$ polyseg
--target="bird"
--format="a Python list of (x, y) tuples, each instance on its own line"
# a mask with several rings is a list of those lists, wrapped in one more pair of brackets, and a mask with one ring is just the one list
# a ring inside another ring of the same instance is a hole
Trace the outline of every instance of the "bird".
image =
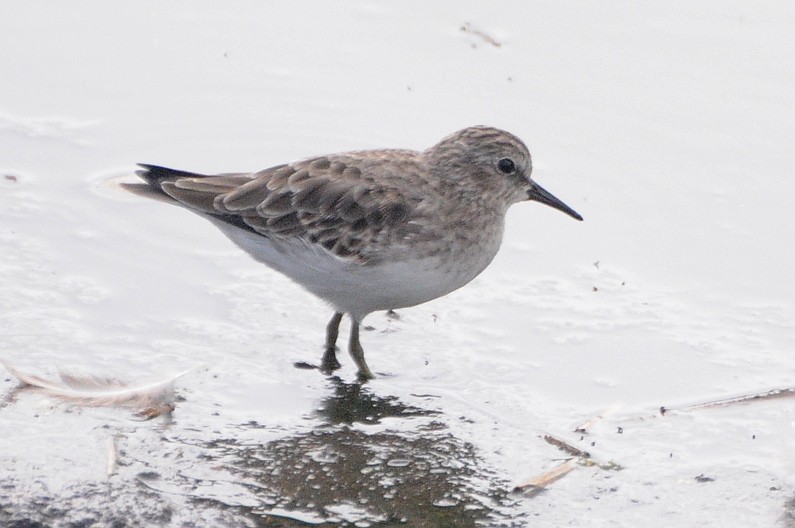
[(136, 173), (145, 183), (123, 185), (130, 192), (178, 205), (211, 221), (227, 237), (256, 260), (281, 273), (332, 306), (334, 313), (326, 328), (326, 338), (320, 368), (328, 374), (341, 367), (336, 355), (340, 322), (346, 313), (351, 320), (348, 350), (361, 381), (375, 377), (365, 360), (359, 334), (362, 321), (369, 313), (415, 306), (446, 295), (470, 282), (488, 266), (501, 246), (507, 210), (515, 203), (533, 201), (550, 206), (580, 221), (583, 217), (533, 180), (531, 154), (523, 141), (507, 131), (487, 126), (472, 126), (450, 134), (426, 150), (388, 149), (354, 151), (311, 157), (250, 173), (201, 174), (141, 163)]

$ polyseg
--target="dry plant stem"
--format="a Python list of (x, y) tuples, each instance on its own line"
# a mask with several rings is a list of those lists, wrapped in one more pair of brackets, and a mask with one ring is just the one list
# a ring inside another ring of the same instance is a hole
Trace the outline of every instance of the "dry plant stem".
[(698, 403), (676, 408), (661, 407), (660, 411), (663, 415), (670, 411), (688, 411), (702, 408), (721, 407), (741, 403), (745, 403), (753, 401), (763, 401), (788, 398), (795, 396), (795, 387), (787, 387), (758, 393), (748, 394), (721, 399)]
[[(611, 464), (605, 465), (592, 463), (589, 453), (580, 449), (561, 439), (551, 435), (544, 435), (544, 440), (569, 455), (574, 457), (542, 474), (516, 486), (514, 491), (533, 496), (572, 471), (580, 462), (611, 470)], [(788, 387), (709, 401), (673, 408), (660, 407), (659, 411), (663, 416), (670, 412), (681, 412), (716, 407), (723, 407), (743, 403), (789, 398), (795, 396), (795, 387)], [(587, 434), (589, 429), (604, 417), (600, 415), (575, 428), (575, 432)]]
[(606, 414), (604, 413), (594, 417), (575, 428), (574, 432), (582, 434), (588, 434), (590, 429), (603, 420)]
[[(590, 454), (557, 437), (548, 434), (543, 436), (545, 441), (572, 457), (561, 464), (544, 473), (518, 485), (514, 489), (515, 492), (520, 492), (531, 497), (536, 495), (542, 491), (548, 486), (560, 479), (572, 471), (582, 461), (590, 459)], [(575, 429), (575, 431), (583, 434), (587, 433), (588, 428), (601, 421), (601, 415), (593, 418)]]
[(118, 458), (118, 451), (117, 438), (114, 434), (109, 440), (106, 469), (106, 476), (108, 477), (112, 476), (115, 472), (117, 468)]
[(500, 47), (501, 43), (491, 36), (484, 32), (478, 29), (472, 27), (470, 23), (465, 23), (461, 28), (462, 31), (476, 36), (481, 38), (485, 42), (495, 47)]
[(548, 471), (516, 486), (513, 491), (522, 493), (533, 496), (541, 492), (548, 486), (566, 475), (577, 467), (578, 463), (577, 459), (573, 458), (568, 460)]
[(548, 443), (556, 447), (562, 451), (574, 457), (581, 458), (590, 458), (590, 453), (583, 451), (564, 441), (551, 435), (546, 435), (542, 438)]

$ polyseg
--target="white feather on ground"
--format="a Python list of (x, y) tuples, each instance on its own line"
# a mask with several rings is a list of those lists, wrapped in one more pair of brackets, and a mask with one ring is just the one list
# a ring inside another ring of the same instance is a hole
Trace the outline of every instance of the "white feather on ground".
[(59, 372), (59, 380), (53, 381), (19, 371), (0, 357), (0, 363), (23, 384), (40, 390), (48, 395), (66, 400), (80, 405), (95, 406), (126, 407), (136, 409), (141, 416), (151, 418), (173, 411), (175, 402), (174, 389), (174, 381), (189, 372), (188, 370), (158, 381), (136, 384), (116, 379), (96, 376), (80, 376)]

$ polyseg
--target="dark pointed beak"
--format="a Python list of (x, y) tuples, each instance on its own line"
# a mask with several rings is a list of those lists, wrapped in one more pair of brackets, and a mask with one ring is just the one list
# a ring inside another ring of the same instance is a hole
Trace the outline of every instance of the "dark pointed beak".
[(531, 182), (531, 187), (527, 192), (529, 200), (539, 202), (555, 208), (580, 221), (583, 220), (582, 216), (565, 204), (560, 200), (544, 189), (535, 182)]

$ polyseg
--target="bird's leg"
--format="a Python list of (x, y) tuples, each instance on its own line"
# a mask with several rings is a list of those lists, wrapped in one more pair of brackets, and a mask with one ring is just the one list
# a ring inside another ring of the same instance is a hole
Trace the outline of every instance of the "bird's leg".
[(364, 358), (364, 352), (359, 339), (359, 323), (352, 319), (349, 346), (349, 352), (358, 368), (358, 375), (359, 379), (364, 380), (372, 379), (375, 377), (370, 370)]
[(341, 367), (339, 362), (336, 357), (336, 343), (339, 332), (339, 327), (343, 314), (336, 311), (327, 325), (326, 330), (326, 338), (325, 351), (322, 358), (321, 365), (321, 370), (325, 373), (329, 373)]

